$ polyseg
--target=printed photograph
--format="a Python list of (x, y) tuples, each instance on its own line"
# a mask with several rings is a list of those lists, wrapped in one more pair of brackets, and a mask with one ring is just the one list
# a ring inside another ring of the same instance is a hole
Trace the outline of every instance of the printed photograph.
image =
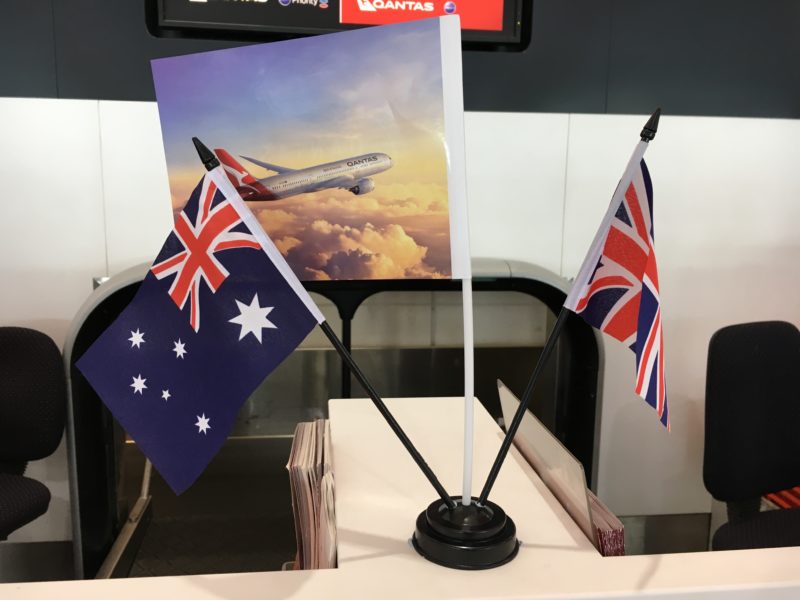
[(216, 154), (237, 189), (301, 280), (451, 278), (451, 247), (448, 202), (448, 151), (445, 139), (439, 19), (432, 19), (157, 60), (152, 65), (168, 169), (173, 212), (177, 215), (204, 173), (191, 140), (196, 135)]

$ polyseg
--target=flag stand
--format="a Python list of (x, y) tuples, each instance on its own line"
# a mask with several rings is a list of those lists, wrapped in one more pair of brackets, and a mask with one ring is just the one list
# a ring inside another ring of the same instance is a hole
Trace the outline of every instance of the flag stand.
[(464, 353), (465, 391), (464, 398), (464, 470), (463, 492), (461, 497), (453, 496), (450, 504), (441, 499), (433, 501), (417, 518), (415, 531), (411, 541), (417, 552), (428, 560), (442, 566), (464, 570), (481, 570), (500, 566), (512, 560), (518, 553), (519, 543), (516, 537), (516, 527), (512, 519), (507, 516), (501, 507), (492, 502), (479, 502), (471, 495), (474, 429), (474, 353), (472, 295), (471, 279), (464, 278), (463, 283)]
[[(496, 458), (480, 496), (476, 501), (449, 509), (436, 500), (418, 517), (416, 530), (412, 542), (417, 551), (431, 561), (450, 567), (464, 569), (484, 569), (501, 565), (513, 559), (518, 551), (515, 525), (499, 506), (487, 500), (532, 396), (536, 383), (562, 332), (570, 310), (575, 306), (573, 297), (577, 292), (577, 286), (573, 286), (549, 336)], [(583, 275), (597, 265), (603, 234), (616, 212), (619, 194), (624, 194), (648, 144), (655, 136), (660, 115), (660, 108), (650, 118), (641, 133), (641, 141), (634, 152), (609, 206), (608, 211), (581, 269)], [(465, 351), (467, 343), (467, 326), (465, 321)], [(465, 462), (465, 491), (467, 487), (466, 466)], [(465, 320), (468, 303), (465, 298)], [(465, 440), (465, 458), (468, 445)], [(469, 286), (465, 281), (465, 294)]]
[[(418, 516), (412, 543), (417, 552), (430, 561), (447, 567), (468, 570), (479, 570), (500, 566), (512, 560), (519, 550), (515, 523), (505, 513), (501, 507), (491, 502), (479, 503), (466, 491), (462, 497), (449, 496), (430, 468), (408, 438), (342, 343), (327, 323), (323, 321), (319, 325), (322, 330), (421, 470), (440, 496)], [(471, 280), (465, 279), (463, 284), (464, 302), (465, 359), (465, 491), (471, 485), (474, 394), (473, 332)], [(464, 502), (465, 496), (470, 502)]]
[(517, 554), (519, 547), (514, 523), (497, 504), (490, 502), (481, 502), (471, 495), (473, 462), (474, 428), (474, 344), (472, 282), (470, 277), (463, 277), (462, 282), (462, 293), (464, 344), (464, 451), (463, 488), (461, 497), (452, 497), (458, 504), (454, 507), (445, 504), (440, 500), (433, 501), (418, 517), (412, 543), (417, 552), (430, 561), (443, 566), (465, 570), (480, 570), (500, 566), (512, 560)]

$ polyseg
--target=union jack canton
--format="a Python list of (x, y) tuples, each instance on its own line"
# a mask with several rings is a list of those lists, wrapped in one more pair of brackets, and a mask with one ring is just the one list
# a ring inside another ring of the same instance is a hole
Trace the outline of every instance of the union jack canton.
[(669, 429), (669, 421), (664, 370), (662, 323), (652, 217), (653, 195), (651, 180), (645, 162), (641, 160), (608, 225), (599, 258), (587, 276), (576, 280), (565, 306), (580, 316), (588, 323), (629, 346), (636, 356), (636, 377), (635, 392), (656, 410), (661, 422)]
[(199, 187), (199, 205), (194, 219), (189, 218), (186, 211), (182, 211), (176, 220), (174, 230), (175, 240), (180, 246), (175, 254), (153, 265), (151, 270), (158, 280), (176, 274), (169, 289), (169, 296), (182, 311), (188, 299), (190, 304), (189, 317), (192, 328), (198, 332), (200, 325), (199, 289), (201, 280), (205, 282), (213, 294), (230, 274), (214, 255), (218, 252), (236, 248), (262, 248), (252, 234), (231, 230), (243, 222), (231, 203), (218, 193), (217, 186), (210, 177), (204, 177)]

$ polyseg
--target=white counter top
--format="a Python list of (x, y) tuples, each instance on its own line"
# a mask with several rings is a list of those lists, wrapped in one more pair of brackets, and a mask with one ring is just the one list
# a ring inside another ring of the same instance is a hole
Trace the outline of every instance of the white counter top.
[[(277, 572), (115, 580), (0, 585), (0, 600), (55, 598), (62, 600), (169, 598), (227, 599), (320, 598), (327, 600), (361, 598), (379, 599), (406, 598), (655, 598), (800, 599), (800, 548), (602, 558), (515, 450), (510, 453), (490, 498), (502, 506), (515, 522), (522, 545), (517, 557), (507, 565), (488, 571), (455, 571), (426, 562), (409, 544), (416, 517), (437, 496), (369, 400), (331, 400), (330, 411), (336, 483), (340, 568), (325, 571)], [(456, 494), (461, 490), (462, 400), (457, 398), (390, 399), (385, 401), (446, 488)], [(501, 432), (481, 406), (476, 406), (475, 485), (481, 486), (501, 441)]]

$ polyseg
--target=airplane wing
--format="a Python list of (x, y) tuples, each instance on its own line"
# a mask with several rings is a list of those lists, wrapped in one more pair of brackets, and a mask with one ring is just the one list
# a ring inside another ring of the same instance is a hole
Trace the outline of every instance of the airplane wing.
[(295, 170), (290, 168), (284, 167), (274, 164), (261, 161), (256, 159), (241, 155), (242, 158), (254, 164), (262, 167), (269, 170), (279, 173), (291, 172)]

